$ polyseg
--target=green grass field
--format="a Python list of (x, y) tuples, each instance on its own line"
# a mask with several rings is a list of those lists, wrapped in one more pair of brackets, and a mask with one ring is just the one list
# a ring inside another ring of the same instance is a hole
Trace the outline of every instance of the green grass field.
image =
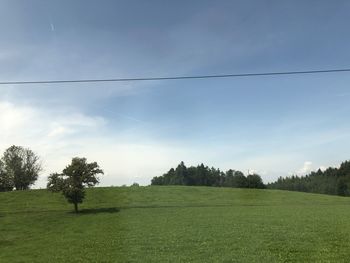
[(350, 262), (350, 198), (283, 191), (196, 187), (155, 187), (96, 188), (88, 190), (86, 199), (81, 208), (84, 212), (77, 215), (71, 212), (73, 208), (60, 194), (55, 194), (42, 190), (0, 193), (0, 262)]

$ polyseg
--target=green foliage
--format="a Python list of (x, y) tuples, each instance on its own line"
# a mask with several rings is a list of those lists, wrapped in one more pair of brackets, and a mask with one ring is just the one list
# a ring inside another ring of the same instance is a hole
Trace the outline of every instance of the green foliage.
[(339, 168), (334, 168), (330, 167), (324, 171), (319, 170), (311, 173), (305, 176), (293, 176), (284, 178), (280, 177), (277, 181), (268, 185), (267, 187), (272, 189), (276, 189), (307, 192), (327, 194), (335, 195), (348, 196), (350, 193), (349, 185), (350, 187), (350, 162), (346, 161), (341, 164)]
[(275, 190), (220, 188), (212, 187), (153, 186), (136, 188), (124, 187), (86, 189), (86, 197), (78, 215), (70, 214), (70, 206), (62, 195), (42, 190), (20, 191), (0, 193), (0, 262), (173, 262), (260, 262), (348, 262), (350, 247), (350, 213), (349, 204), (350, 198), (344, 197)]
[(233, 187), (242, 188), (264, 188), (265, 186), (260, 176), (256, 174), (245, 177), (243, 173), (239, 171), (235, 171), (231, 169), (225, 173), (213, 167), (211, 168), (202, 164), (201, 164), (196, 167), (192, 166), (187, 168), (182, 161), (176, 168), (177, 169), (172, 168), (166, 173), (162, 176), (154, 177), (151, 182), (152, 185), (176, 185), (199, 186)]
[(47, 188), (48, 189), (53, 192), (62, 192), (65, 187), (66, 181), (63, 174), (54, 173), (50, 175), (49, 175), (48, 179)]
[(337, 182), (337, 194), (341, 196), (347, 196), (349, 194), (348, 187), (344, 178), (339, 178)]
[(256, 188), (260, 189), (265, 188), (265, 185), (264, 185), (262, 180), (260, 176), (256, 174), (252, 174), (247, 176), (247, 184), (248, 188)]
[(96, 162), (91, 163), (87, 163), (86, 158), (77, 158), (73, 158), (71, 164), (64, 169), (61, 174), (55, 173), (50, 175), (48, 179), (47, 187), (50, 191), (55, 192), (62, 192), (68, 202), (74, 204), (75, 212), (78, 212), (78, 204), (82, 203), (85, 197), (85, 187), (92, 187), (99, 183), (97, 176), (99, 174), (103, 174), (103, 171), (101, 170)]
[(26, 190), (30, 188), (30, 186), (34, 184), (37, 179), (39, 174), (42, 169), (41, 163), (39, 158), (32, 150), (18, 146), (13, 145), (6, 150), (3, 155), (1, 159), (0, 168), (0, 191), (10, 191), (14, 188), (17, 190)]
[(7, 191), (11, 191), (14, 187), (13, 178), (11, 178), (11, 176), (12, 174), (6, 172), (5, 166), (3, 162), (0, 159), (0, 192)]

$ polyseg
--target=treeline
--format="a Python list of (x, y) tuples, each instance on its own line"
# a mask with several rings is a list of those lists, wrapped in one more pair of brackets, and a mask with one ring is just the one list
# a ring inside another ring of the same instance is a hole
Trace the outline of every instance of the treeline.
[(350, 162), (346, 161), (341, 164), (339, 168), (334, 168), (330, 167), (324, 171), (319, 170), (311, 173), (305, 176), (292, 176), (283, 178), (281, 176), (276, 182), (268, 184), (267, 187), (271, 189), (275, 189), (305, 192), (327, 194), (333, 195), (350, 196)]
[(154, 185), (176, 185), (199, 186), (229, 187), (246, 188), (266, 188), (260, 176), (256, 174), (253, 174), (245, 176), (242, 172), (233, 170), (231, 169), (225, 172), (221, 171), (213, 167), (211, 168), (203, 164), (195, 166), (186, 167), (183, 161), (176, 168), (172, 168), (166, 173), (161, 176), (157, 176), (152, 179), (151, 184)]

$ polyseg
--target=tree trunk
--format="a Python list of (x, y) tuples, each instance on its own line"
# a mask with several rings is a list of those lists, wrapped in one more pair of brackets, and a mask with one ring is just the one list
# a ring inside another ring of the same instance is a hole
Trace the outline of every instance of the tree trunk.
[(78, 213), (78, 203), (74, 203), (75, 214), (76, 213)]

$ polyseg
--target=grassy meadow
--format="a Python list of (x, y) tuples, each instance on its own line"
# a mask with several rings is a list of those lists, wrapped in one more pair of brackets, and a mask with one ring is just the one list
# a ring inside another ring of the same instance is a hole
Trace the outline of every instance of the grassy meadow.
[(0, 193), (0, 262), (348, 262), (350, 257), (350, 198), (274, 190), (240, 189), (205, 187), (150, 186), (152, 187), (121, 187), (89, 189), (84, 203), (80, 206), (82, 213), (72, 214), (73, 206), (67, 203), (62, 195), (51, 193), (45, 190), (36, 190)]

